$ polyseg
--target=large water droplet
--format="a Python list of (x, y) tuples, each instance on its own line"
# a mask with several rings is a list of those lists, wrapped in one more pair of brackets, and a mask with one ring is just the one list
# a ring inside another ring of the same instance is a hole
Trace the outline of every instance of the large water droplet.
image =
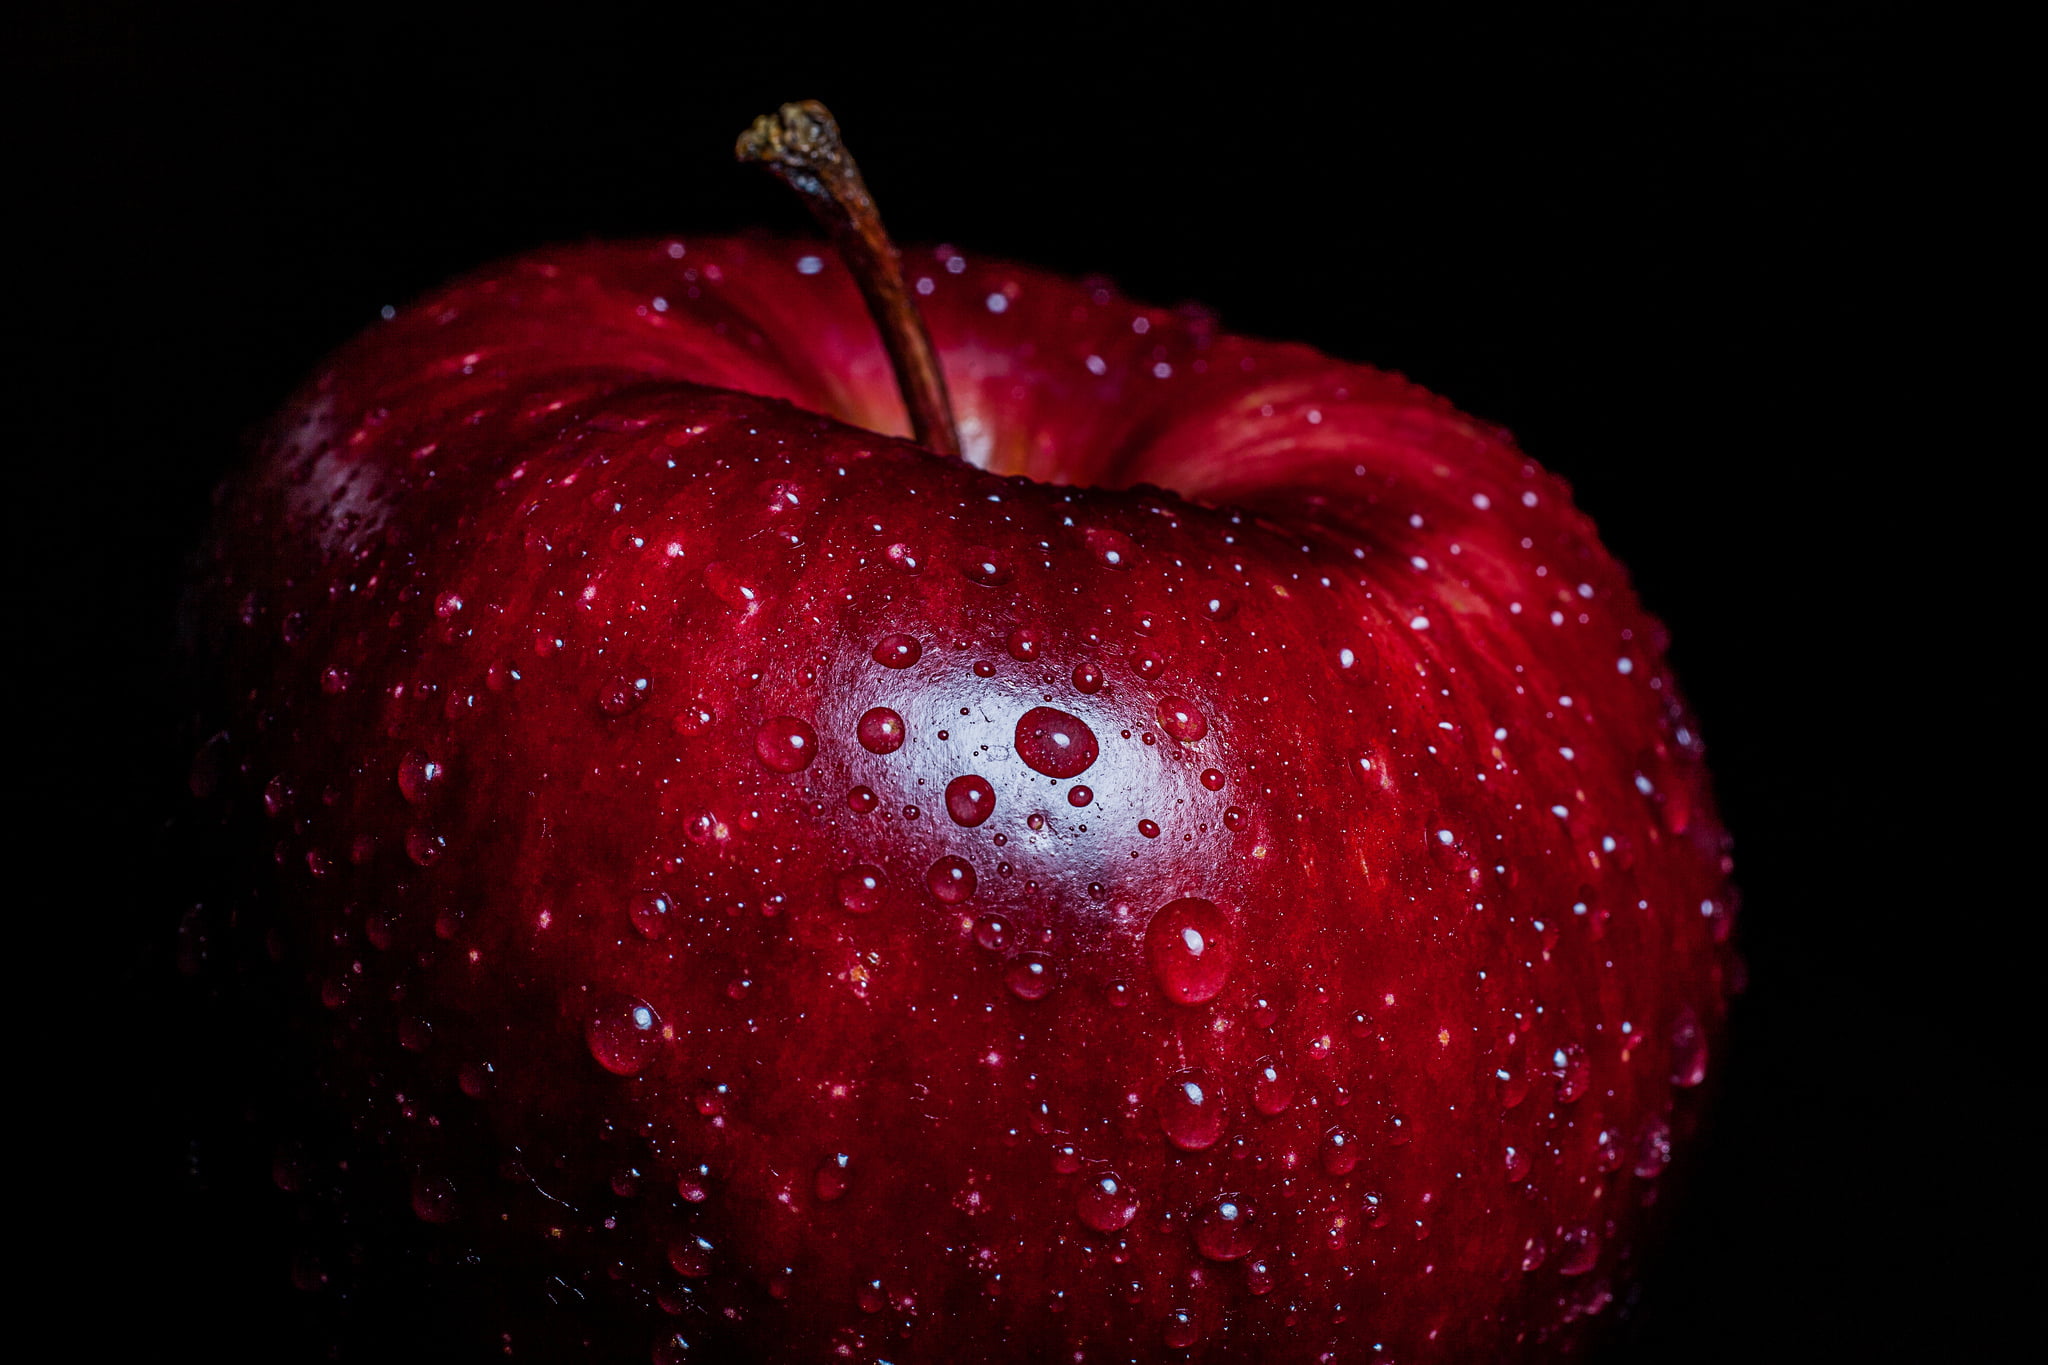
[(1355, 1136), (1340, 1126), (1329, 1130), (1324, 1136), (1321, 1149), (1321, 1162), (1325, 1172), (1333, 1176), (1347, 1175), (1357, 1166), (1360, 1155), (1359, 1142)]
[(669, 1244), (667, 1251), (670, 1266), (680, 1276), (690, 1279), (699, 1279), (708, 1275), (712, 1269), (713, 1244), (701, 1235), (684, 1234)]
[(1171, 737), (1184, 743), (1194, 743), (1204, 738), (1208, 731), (1208, 722), (1204, 714), (1186, 699), (1175, 696), (1161, 697), (1156, 708), (1156, 716), (1162, 729)]
[(1011, 570), (1006, 558), (994, 551), (983, 547), (971, 547), (960, 556), (959, 566), (963, 575), (972, 581), (989, 586), (999, 586), (1010, 580)]
[(1254, 1064), (1252, 1098), (1254, 1107), (1263, 1115), (1270, 1117), (1289, 1109), (1295, 1095), (1296, 1083), (1291, 1071), (1276, 1058), (1266, 1057)]
[(907, 729), (901, 716), (893, 709), (877, 706), (865, 712), (857, 723), (857, 738), (861, 745), (872, 753), (879, 755), (890, 754), (901, 748), (907, 736)]
[(1690, 1088), (1700, 1085), (1705, 1077), (1708, 1059), (1706, 1038), (1692, 1006), (1680, 1006), (1671, 1026), (1671, 1080), (1674, 1085)]
[(1010, 632), (1006, 641), (1006, 650), (1012, 658), (1022, 662), (1031, 662), (1038, 658), (1043, 648), (1043, 633), (1035, 627), (1020, 626)]
[(1020, 717), (1015, 727), (1014, 744), (1019, 757), (1033, 769), (1049, 777), (1063, 779), (1077, 776), (1093, 764), (1099, 753), (1098, 741), (1089, 726), (1077, 717), (1054, 708), (1041, 706), (1033, 708)]
[(1579, 1225), (1565, 1228), (1558, 1237), (1558, 1260), (1556, 1268), (1559, 1274), (1569, 1276), (1581, 1275), (1591, 1270), (1597, 1264), (1600, 1247), (1598, 1235), (1590, 1227)]
[(789, 774), (801, 771), (810, 765), (817, 753), (817, 734), (809, 723), (799, 718), (785, 715), (773, 718), (763, 724), (755, 735), (755, 752), (763, 765), (777, 772)]
[(1170, 999), (1181, 1004), (1200, 1004), (1216, 998), (1226, 984), (1236, 959), (1235, 934), (1225, 913), (1210, 900), (1198, 897), (1186, 897), (1170, 903), (1154, 914), (1145, 934), (1146, 951), (1157, 983)]
[(1076, 689), (1082, 693), (1091, 695), (1100, 691), (1106, 680), (1105, 672), (1096, 664), (1085, 661), (1076, 665), (1072, 671), (1072, 680)]
[(835, 1153), (821, 1161), (814, 1175), (814, 1192), (821, 1202), (834, 1202), (843, 1197), (850, 1183), (850, 1156), (844, 1153)]
[(846, 798), (848, 808), (858, 814), (871, 813), (879, 804), (879, 799), (872, 789), (864, 785), (857, 785), (848, 791)]
[(1162, 1334), (1164, 1342), (1168, 1347), (1177, 1350), (1186, 1350), (1199, 1342), (1201, 1335), (1199, 1323), (1193, 1311), (1185, 1308), (1177, 1308), (1169, 1311)]
[(843, 908), (850, 913), (865, 914), (873, 912), (881, 904), (883, 876), (881, 869), (872, 865), (860, 864), (849, 868), (840, 874), (837, 884), (838, 898)]
[(661, 1021), (652, 1006), (634, 996), (614, 995), (601, 1000), (586, 1021), (585, 1036), (591, 1055), (607, 1070), (620, 1076), (638, 1073), (652, 1058), (661, 1039)]
[(1127, 1185), (1114, 1173), (1104, 1172), (1091, 1178), (1077, 1199), (1077, 1213), (1082, 1221), (1097, 1232), (1106, 1233), (1116, 1232), (1129, 1225), (1136, 1215), (1139, 1203)]
[(960, 857), (948, 854), (934, 862), (927, 875), (927, 886), (933, 896), (942, 903), (950, 905), (963, 902), (974, 894), (977, 880), (973, 867)]
[(1194, 1238), (1197, 1248), (1204, 1257), (1217, 1261), (1230, 1261), (1245, 1257), (1254, 1249), (1255, 1241), (1250, 1210), (1238, 1196), (1225, 1194), (1216, 1198), (1197, 1216), (1194, 1227)]
[(1554, 1050), (1551, 1064), (1556, 1083), (1557, 1099), (1562, 1103), (1572, 1103), (1583, 1095), (1590, 1081), (1591, 1064), (1583, 1048), (1576, 1044), (1568, 1044)]
[(397, 780), (401, 793), (406, 801), (415, 804), (423, 803), (435, 794), (445, 777), (445, 768), (422, 751), (416, 749), (407, 752), (401, 759), (397, 771)]
[(1104, 566), (1119, 571), (1128, 570), (1135, 560), (1136, 550), (1130, 538), (1122, 533), (1108, 528), (1090, 528), (1084, 532), (1084, 542), (1091, 554)]
[(1172, 1075), (1160, 1088), (1155, 1098), (1160, 1127), (1170, 1141), (1182, 1150), (1199, 1151), (1214, 1145), (1227, 1129), (1228, 1119), (1225, 1097), (1212, 1075), (1200, 1068), (1191, 1068)]
[(628, 903), (629, 919), (635, 929), (644, 939), (655, 940), (664, 937), (668, 932), (673, 904), (663, 892), (656, 890), (644, 890), (635, 894)]
[(1055, 983), (1054, 961), (1044, 953), (1024, 952), (1007, 965), (1004, 975), (1005, 983), (1013, 995), (1022, 1000), (1033, 1001), (1041, 999), (1051, 991)]
[(987, 820), (995, 807), (995, 793), (991, 784), (979, 775), (969, 774), (954, 778), (948, 783), (945, 793), (947, 811), (955, 823), (965, 827), (975, 827)]
[(871, 656), (878, 664), (894, 669), (905, 669), (917, 663), (922, 653), (922, 646), (915, 636), (896, 632), (885, 637), (874, 646)]

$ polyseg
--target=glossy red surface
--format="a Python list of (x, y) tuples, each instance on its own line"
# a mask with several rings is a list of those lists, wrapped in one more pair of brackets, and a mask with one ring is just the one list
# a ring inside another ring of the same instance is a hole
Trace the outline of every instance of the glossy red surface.
[(969, 462), (943, 461), (882, 434), (904, 425), (879, 343), (842, 268), (816, 245), (755, 239), (567, 247), (496, 266), (402, 311), (344, 349), (289, 406), (228, 502), (196, 602), (197, 650), (219, 664), (223, 741), (268, 858), (275, 956), (314, 1001), (322, 1091), (364, 1147), (402, 1163), (416, 1218), (513, 1274), (554, 1273), (585, 1288), (587, 1312), (669, 1360), (1118, 1361), (1473, 1360), (1574, 1349), (1629, 1271), (1669, 1154), (1690, 1132), (1730, 988), (1728, 863), (1694, 733), (1652, 622), (1564, 489), (1495, 431), (1399, 379), (1018, 267), (920, 251), (907, 261), (952, 383)]

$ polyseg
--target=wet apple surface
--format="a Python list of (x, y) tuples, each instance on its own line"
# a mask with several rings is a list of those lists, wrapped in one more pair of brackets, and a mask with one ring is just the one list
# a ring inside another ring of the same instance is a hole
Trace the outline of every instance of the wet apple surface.
[(579, 1312), (660, 1360), (1383, 1360), (1505, 1358), (1577, 1349), (1632, 1269), (1666, 1165), (1691, 1130), (1732, 981), (1730, 864), (1692, 725), (1652, 621), (1564, 488), (1497, 431), (1400, 379), (1022, 267), (922, 249), (904, 259), (951, 387), (964, 459), (913, 446), (888, 359), (844, 265), (810, 241), (683, 238), (547, 250), (487, 269), (400, 311), (340, 352), (290, 403), (227, 502), (194, 604), (196, 649), (217, 671), (217, 725), (199, 784), (217, 802), (248, 785), (246, 838), (268, 865), (255, 918), (305, 1002), (321, 1104), (365, 1154), (359, 1198), (409, 1199), (416, 1220), (496, 1273), (577, 1284)]

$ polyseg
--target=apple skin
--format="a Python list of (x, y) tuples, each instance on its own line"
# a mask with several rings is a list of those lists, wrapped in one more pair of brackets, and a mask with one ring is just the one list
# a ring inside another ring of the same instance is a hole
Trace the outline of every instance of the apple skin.
[[(968, 459), (945, 461), (907, 443), (887, 361), (846, 272), (818, 245), (754, 238), (589, 245), (534, 253), (465, 278), (349, 343), (287, 406), (225, 502), (188, 606), (212, 727), (194, 777), (250, 873), (236, 916), (308, 1057), (306, 1130), (323, 1202), (410, 1209), (413, 1243), (479, 1262), (535, 1325), (660, 1361), (1456, 1360), (1573, 1354), (1632, 1270), (1673, 1144), (1685, 1146), (1734, 981), (1729, 864), (1696, 733), (1664, 661), (1663, 636), (1562, 486), (1494, 430), (1401, 379), (1017, 266), (918, 251), (907, 260), (952, 386)], [(379, 1254), (358, 1213), (330, 1263)], [(532, 1307), (550, 1275), (571, 1307)]]

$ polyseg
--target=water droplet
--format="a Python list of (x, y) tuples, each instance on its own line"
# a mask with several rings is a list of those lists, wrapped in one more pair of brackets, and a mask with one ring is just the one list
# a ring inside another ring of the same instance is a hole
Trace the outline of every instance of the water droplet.
[(1391, 1146), (1405, 1146), (1412, 1140), (1412, 1125), (1404, 1114), (1397, 1112), (1390, 1114), (1387, 1119), (1387, 1143)]
[[(407, 751), (398, 765), (397, 779), (400, 790), (405, 800), (413, 804), (423, 804), (439, 790), (439, 785), (445, 778), (445, 768), (419, 749)], [(269, 804), (269, 793), (266, 789), (266, 808)]]
[(667, 1249), (667, 1260), (676, 1274), (689, 1279), (700, 1279), (710, 1274), (715, 1248), (711, 1242), (700, 1235), (685, 1234), (670, 1243)]
[(660, 1337), (651, 1349), (650, 1356), (653, 1365), (691, 1365), (693, 1357), (692, 1346), (684, 1334), (677, 1332)]
[(1100, 667), (1093, 663), (1085, 661), (1076, 665), (1072, 672), (1072, 682), (1076, 689), (1082, 693), (1091, 695), (1100, 691), (1106, 680), (1106, 675)]
[(1541, 1266), (1547, 1255), (1547, 1248), (1541, 1236), (1531, 1236), (1525, 1240), (1520, 1266), (1524, 1273), (1532, 1272)]
[(1136, 552), (1134, 544), (1129, 537), (1120, 532), (1106, 528), (1089, 528), (1083, 534), (1084, 543), (1091, 554), (1106, 567), (1118, 571), (1128, 570), (1134, 562)]
[(1130, 1224), (1137, 1214), (1139, 1204), (1127, 1185), (1115, 1173), (1103, 1172), (1091, 1178), (1077, 1199), (1077, 1212), (1082, 1221), (1097, 1232), (1108, 1233), (1119, 1231)]
[(1092, 802), (1094, 794), (1091, 788), (1085, 785), (1077, 785), (1069, 789), (1067, 798), (1071, 806), (1078, 808), (1086, 807)]
[(834, 1202), (843, 1197), (850, 1183), (850, 1156), (843, 1153), (835, 1153), (822, 1160), (814, 1174), (814, 1192), (820, 1202)]
[(1156, 679), (1162, 674), (1165, 668), (1165, 661), (1162, 655), (1150, 648), (1142, 649), (1132, 656), (1132, 666), (1138, 676), (1149, 681)]
[(1011, 570), (1007, 560), (1002, 556), (984, 547), (971, 547), (960, 556), (959, 567), (963, 575), (972, 581), (989, 586), (999, 586), (1009, 581)]
[(970, 828), (978, 826), (987, 820), (995, 808), (995, 793), (991, 784), (980, 775), (968, 774), (956, 777), (949, 782), (945, 791), (945, 800), (948, 813), (956, 824)]
[(1211, 1201), (1195, 1219), (1194, 1238), (1198, 1251), (1206, 1258), (1216, 1261), (1237, 1260), (1249, 1255), (1255, 1245), (1250, 1208), (1235, 1195), (1225, 1194)]
[(652, 1058), (661, 1037), (661, 1022), (655, 1010), (643, 1000), (626, 995), (614, 995), (601, 1000), (585, 1022), (586, 1043), (594, 1059), (607, 1070), (617, 1075), (632, 1075), (643, 1069)]
[(1265, 1256), (1251, 1258), (1245, 1262), (1245, 1273), (1246, 1287), (1251, 1294), (1261, 1296), (1271, 1292), (1277, 1285), (1277, 1275), (1272, 1265)]
[(1055, 1145), (1053, 1152), (1053, 1168), (1057, 1174), (1072, 1174), (1080, 1170), (1083, 1164), (1077, 1147), (1068, 1141)]
[(718, 718), (715, 708), (700, 700), (687, 705), (675, 715), (674, 726), (678, 733), (692, 737), (699, 736), (709, 731)]
[(1208, 733), (1208, 722), (1204, 714), (1186, 699), (1175, 696), (1162, 697), (1156, 708), (1156, 716), (1162, 729), (1171, 737), (1183, 743), (1199, 742)]
[(917, 551), (907, 544), (899, 542), (889, 545), (885, 551), (886, 558), (898, 569), (910, 574), (920, 573), (923, 568), (923, 562)]
[(1201, 1334), (1198, 1323), (1192, 1311), (1184, 1308), (1175, 1308), (1168, 1313), (1163, 1333), (1163, 1340), (1169, 1348), (1180, 1350), (1191, 1348), (1200, 1340)]
[(1138, 823), (1138, 829), (1141, 835), (1148, 839), (1154, 839), (1160, 836), (1160, 826), (1155, 822), (1149, 819), (1141, 819)]
[(1633, 1173), (1642, 1179), (1654, 1179), (1668, 1166), (1672, 1156), (1671, 1133), (1668, 1123), (1660, 1118), (1652, 1118), (1645, 1126), (1637, 1145)]
[(647, 677), (625, 674), (615, 674), (608, 678), (600, 688), (597, 695), (597, 705), (605, 715), (613, 717), (622, 716), (637, 708), (646, 697), (650, 683)]
[(755, 752), (761, 763), (775, 772), (790, 774), (806, 769), (817, 754), (817, 735), (812, 726), (802, 719), (786, 715), (773, 718), (763, 724), (755, 735)]
[(1146, 952), (1156, 980), (1169, 999), (1181, 1004), (1199, 1004), (1214, 999), (1225, 986), (1236, 959), (1235, 935), (1226, 916), (1213, 902), (1197, 896), (1174, 900), (1154, 914), (1145, 933)]
[(1584, 1049), (1575, 1043), (1555, 1049), (1552, 1056), (1552, 1070), (1556, 1080), (1556, 1094), (1560, 1103), (1573, 1103), (1583, 1094), (1589, 1084), (1591, 1065)]
[(1161, 1129), (1172, 1143), (1183, 1150), (1196, 1151), (1207, 1149), (1221, 1138), (1228, 1125), (1226, 1101), (1220, 1087), (1208, 1072), (1200, 1068), (1191, 1068), (1174, 1074), (1163, 1083), (1154, 1098)]
[(891, 708), (878, 706), (866, 711), (857, 722), (857, 737), (860, 744), (870, 752), (879, 755), (887, 755), (901, 748), (907, 737), (907, 729), (901, 716)]
[(922, 647), (919, 639), (907, 634), (895, 633), (887, 636), (877, 643), (870, 655), (876, 663), (894, 669), (906, 669), (918, 662), (922, 654)]
[(1342, 1128), (1331, 1128), (1324, 1136), (1321, 1148), (1321, 1163), (1326, 1173), (1332, 1176), (1343, 1176), (1349, 1174), (1356, 1166), (1360, 1157), (1359, 1144), (1355, 1136)]
[(446, 849), (446, 841), (444, 837), (426, 829), (414, 828), (407, 833), (405, 840), (406, 852), (411, 861), (422, 867), (430, 867), (439, 861)]
[(1296, 1083), (1292, 1073), (1277, 1058), (1267, 1057), (1254, 1064), (1252, 1098), (1254, 1107), (1263, 1115), (1270, 1117), (1283, 1112), (1290, 1107), (1295, 1095)]
[(1015, 727), (1014, 744), (1019, 757), (1033, 769), (1049, 777), (1063, 779), (1077, 776), (1093, 764), (1099, 753), (1098, 741), (1090, 727), (1076, 716), (1050, 707), (1034, 707), (1020, 717)]
[(459, 1210), (454, 1185), (446, 1179), (420, 1173), (413, 1176), (409, 1195), (412, 1209), (419, 1221), (437, 1225), (452, 1222), (458, 1217)]
[(933, 896), (942, 903), (950, 905), (964, 902), (974, 893), (977, 879), (973, 867), (960, 857), (947, 855), (933, 863), (927, 875), (927, 886)]
[(857, 785), (848, 791), (846, 799), (848, 808), (856, 813), (863, 814), (872, 812), (879, 805), (879, 799), (872, 789), (864, 785)]
[(1573, 1276), (1585, 1274), (1597, 1264), (1600, 1249), (1598, 1235), (1584, 1224), (1565, 1228), (1559, 1235), (1557, 1272), (1562, 1275)]
[(971, 666), (973, 674), (978, 677), (986, 679), (995, 676), (996, 666), (993, 662), (986, 660), (977, 660)]
[(1225, 784), (1225, 777), (1219, 770), (1211, 768), (1203, 770), (1200, 776), (1201, 784), (1209, 791), (1220, 791)]
[(838, 900), (848, 913), (861, 914), (871, 913), (879, 907), (882, 897), (883, 872), (877, 866), (861, 864), (849, 868), (840, 874), (837, 884)]
[(667, 934), (670, 922), (668, 918), (673, 906), (669, 898), (659, 890), (643, 890), (633, 896), (628, 905), (629, 919), (637, 933), (649, 940), (658, 940)]
[(1025, 1001), (1036, 1001), (1048, 994), (1056, 983), (1053, 959), (1043, 953), (1025, 952), (1009, 963), (1004, 974), (1005, 983), (1013, 995)]
[(1707, 1065), (1707, 1042), (1694, 1010), (1688, 1005), (1679, 1007), (1671, 1028), (1671, 1080), (1674, 1085), (1688, 1088), (1697, 1086), (1704, 1081)]
[(977, 944), (986, 951), (1001, 952), (1008, 948), (1012, 941), (1012, 926), (1006, 918), (994, 914), (983, 917), (976, 923), (974, 934)]
[(1022, 662), (1030, 662), (1037, 659), (1043, 647), (1043, 635), (1038, 629), (1028, 626), (1020, 626), (1009, 633), (1006, 642), (1006, 650), (1012, 658)]
[(1528, 1173), (1530, 1163), (1528, 1155), (1513, 1146), (1505, 1147), (1504, 1162), (1507, 1179), (1511, 1183), (1519, 1183)]
[(1249, 826), (1249, 816), (1244, 809), (1232, 806), (1226, 809), (1223, 817), (1226, 828), (1235, 833), (1242, 833)]

